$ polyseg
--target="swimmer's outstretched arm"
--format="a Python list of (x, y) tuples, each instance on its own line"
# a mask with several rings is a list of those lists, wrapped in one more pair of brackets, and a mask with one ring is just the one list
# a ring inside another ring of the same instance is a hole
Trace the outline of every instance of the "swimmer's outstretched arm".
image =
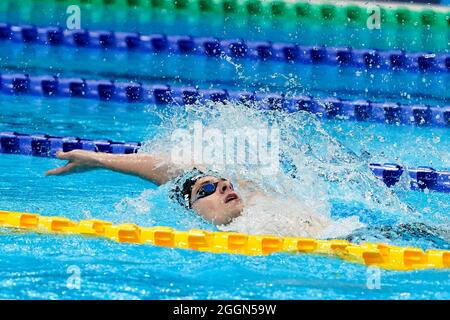
[(82, 172), (98, 169), (106, 169), (126, 174), (137, 176), (144, 179), (149, 180), (159, 185), (165, 183), (179, 174), (181, 170), (172, 165), (170, 161), (163, 156), (142, 153), (136, 154), (115, 154), (103, 153), (81, 150), (75, 150), (68, 152), (58, 151), (57, 158), (69, 161), (63, 166), (50, 170), (45, 173), (46, 176), (55, 175), (65, 175), (73, 173)]

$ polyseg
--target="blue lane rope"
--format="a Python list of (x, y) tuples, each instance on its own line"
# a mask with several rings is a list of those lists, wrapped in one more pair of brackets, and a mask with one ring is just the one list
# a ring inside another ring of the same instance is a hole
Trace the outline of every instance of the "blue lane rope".
[[(17, 154), (41, 157), (55, 157), (57, 151), (61, 150), (66, 152), (79, 149), (84, 150), (117, 154), (126, 154), (137, 153), (141, 145), (139, 142), (117, 142), (105, 139), (100, 140), (85, 139), (73, 136), (61, 137), (44, 134), (25, 134), (14, 132), (0, 132), (0, 153), (11, 154)], [(450, 192), (450, 171), (438, 171), (430, 167), (425, 167), (421, 166), (407, 171), (410, 179), (410, 188), (413, 190), (427, 190), (442, 192)], [(373, 163), (369, 165), (372, 172), (389, 187), (395, 185), (400, 179), (405, 170), (401, 165), (389, 163), (381, 164)]]
[(224, 54), (234, 58), (262, 61), (276, 61), (290, 63), (313, 64), (324, 64), (342, 66), (350, 66), (371, 69), (398, 70), (406, 70), (416, 72), (450, 72), (450, 54), (439, 54), (428, 52), (419, 52), (409, 53), (399, 50), (354, 49), (347, 47), (302, 46), (295, 43), (274, 43), (270, 41), (247, 41), (240, 39), (229, 39), (221, 40), (213, 37), (171, 36), (160, 34), (142, 35), (138, 33), (118, 32), (111, 31), (65, 30), (59, 27), (38, 27), (34, 25), (11, 25), (7, 23), (0, 23), (0, 40), (27, 43), (34, 43), (52, 46), (64, 46), (84, 48), (133, 50), (134, 51), (168, 53), (186, 55), (198, 55), (217, 58)]
[(97, 99), (103, 101), (126, 102), (130, 103), (135, 102), (163, 105), (186, 105), (211, 101), (217, 102), (234, 101), (245, 103), (258, 102), (257, 107), (264, 110), (280, 110), (291, 113), (301, 111), (311, 112), (323, 118), (362, 121), (369, 121), (393, 124), (406, 124), (422, 126), (427, 125), (446, 127), (450, 126), (450, 106), (442, 107), (431, 107), (427, 105), (403, 105), (391, 102), (374, 102), (367, 100), (345, 100), (333, 97), (325, 98), (315, 98), (308, 96), (302, 96), (288, 97), (284, 94), (271, 94), (221, 89), (199, 89), (192, 87), (173, 87), (162, 84), (143, 84), (139, 82), (122, 82), (111, 80), (89, 80), (81, 78), (60, 78), (56, 76), (32, 76), (25, 74), (0, 74), (0, 93), (18, 95), (23, 94), (50, 97), (73, 97)]
[(14, 132), (0, 132), (0, 153), (28, 155), (42, 157), (56, 157), (56, 152), (60, 150), (65, 152), (78, 149), (99, 152), (118, 154), (128, 154), (137, 153), (142, 143), (132, 142), (120, 142), (104, 139), (83, 139), (71, 136), (61, 137), (44, 134), (33, 134), (31, 135)]

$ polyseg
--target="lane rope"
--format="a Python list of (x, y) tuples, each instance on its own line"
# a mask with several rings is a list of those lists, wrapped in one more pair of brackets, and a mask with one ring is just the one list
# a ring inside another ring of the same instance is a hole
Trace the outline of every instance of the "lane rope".
[(49, 75), (33, 76), (35, 75), (5, 73), (0, 75), (0, 93), (14, 95), (28, 95), (50, 97), (70, 97), (94, 99), (104, 101), (131, 103), (137, 102), (161, 105), (191, 105), (199, 103), (234, 101), (264, 110), (278, 110), (290, 113), (301, 111), (311, 112), (321, 118), (357, 121), (370, 121), (388, 124), (402, 124), (422, 126), (435, 126), (446, 127), (450, 126), (450, 106), (406, 105), (395, 102), (375, 102), (368, 100), (347, 100), (334, 97), (315, 98), (310, 96), (297, 96), (291, 97), (285, 93), (261, 93), (246, 91), (222, 89), (200, 89), (193, 87), (181, 87), (162, 84), (144, 84), (140, 82), (127, 82), (111, 80), (92, 80), (81, 78), (66, 78)]
[(37, 44), (53, 47), (64, 46), (74, 48), (87, 48), (109, 50), (125, 50), (146, 53), (162, 53), (182, 55), (203, 56), (213, 58), (225, 57), (261, 61), (273, 61), (297, 64), (335, 65), (342, 67), (356, 67), (369, 70), (407, 70), (413, 72), (429, 73), (450, 72), (450, 55), (427, 52), (417, 52), (411, 53), (397, 50), (354, 49), (347, 47), (305, 46), (295, 43), (274, 43), (270, 41), (248, 41), (240, 39), (221, 39), (213, 37), (196, 37), (185, 35), (168, 36), (164, 34), (157, 34), (143, 35), (139, 33), (106, 31), (102, 30), (92, 31), (83, 29), (77, 30), (65, 30), (60, 27), (38, 27), (34, 25), (11, 25), (7, 23), (0, 23), (0, 40), (14, 43)]
[[(44, 134), (26, 134), (14, 132), (0, 132), (0, 153), (11, 154), (17, 154), (41, 157), (55, 157), (58, 150), (61, 150), (65, 152), (79, 149), (89, 151), (110, 153), (117, 154), (126, 154), (137, 153), (142, 143), (136, 142), (118, 142), (107, 139), (87, 139), (71, 136), (61, 137)], [(392, 163), (379, 164), (373, 163), (369, 165), (372, 172), (389, 187), (394, 185), (399, 182), (404, 172), (409, 176), (410, 186), (411, 190), (446, 192), (450, 192), (450, 170), (446, 171), (438, 171), (433, 168), (425, 166), (420, 166), (416, 168), (410, 168), (407, 170), (398, 164)]]
[(52, 217), (29, 213), (5, 211), (0, 210), (0, 226), (8, 228), (16, 228), (41, 233), (82, 235), (102, 237), (123, 243), (148, 244), (172, 248), (187, 249), (213, 253), (221, 253), (257, 256), (275, 253), (304, 253), (341, 258), (345, 261), (394, 270), (408, 270), (438, 268), (450, 268), (450, 250), (430, 250), (424, 251), (420, 248), (395, 246), (386, 244), (372, 243), (353, 244), (345, 240), (319, 240), (307, 238), (284, 237), (284, 238), (268, 235), (252, 235), (230, 232), (214, 232), (199, 230), (180, 231), (169, 227), (160, 226), (150, 227), (141, 227), (134, 224), (125, 224), (115, 225), (110, 222), (93, 219), (76, 222), (64, 217)]
[[(278, 0), (82, 0), (57, 0), (58, 3), (65, 3), (86, 5), (94, 9), (114, 9), (118, 10), (126, 8), (135, 9), (140, 9), (144, 12), (149, 12), (154, 9), (165, 13), (178, 12), (194, 17), (201, 13), (217, 14), (226, 17), (249, 17), (261, 19), (261, 23), (264, 19), (285, 20), (294, 22), (298, 21), (324, 25), (332, 23), (346, 25), (366, 27), (367, 21), (372, 12), (374, 4), (370, 5), (362, 2), (358, 3), (345, 1), (326, 1)], [(382, 24), (391, 27), (401, 27), (406, 26), (438, 29), (450, 27), (450, 12), (448, 7), (413, 4), (375, 3), (380, 10), (380, 19)], [(55, 3), (55, 0), (46, 0), (47, 3)]]

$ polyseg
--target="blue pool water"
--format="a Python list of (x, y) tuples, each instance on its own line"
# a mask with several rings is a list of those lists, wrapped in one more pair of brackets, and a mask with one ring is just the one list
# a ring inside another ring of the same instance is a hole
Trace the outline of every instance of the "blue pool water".
[[(263, 257), (216, 254), (148, 246), (116, 243), (108, 240), (75, 236), (43, 235), (0, 229), (0, 298), (7, 299), (450, 299), (450, 275), (448, 270), (428, 270), (404, 272), (380, 270), (380, 289), (369, 289), (368, 283), (375, 270), (336, 259), (305, 255), (274, 254)], [(299, 94), (426, 104), (442, 107), (449, 105), (448, 74), (430, 74), (380, 71), (366, 72), (358, 69), (272, 63), (232, 62), (204, 58), (107, 52), (84, 49), (77, 50), (0, 42), (0, 63), (2, 71), (41, 74), (58, 73), (64, 77), (109, 78), (181, 85), (198, 85), (204, 88), (248, 89)], [(339, 182), (325, 181), (329, 192), (330, 214), (334, 219), (356, 217), (368, 227), (420, 222), (430, 226), (449, 229), (450, 193), (409, 191), (407, 180), (403, 180), (390, 191), (373, 177), (366, 165), (371, 162), (396, 162), (409, 168), (425, 165), (444, 170), (450, 168), (450, 130), (446, 128), (404, 126), (336, 120), (317, 120), (313, 115), (295, 114), (281, 120), (288, 156), (298, 155), (296, 147), (302, 145), (321, 150), (325, 148), (336, 149), (336, 153), (355, 160), (347, 166), (343, 162), (336, 168), (327, 160), (313, 162), (314, 166), (322, 166), (331, 173), (354, 172), (362, 184), (354, 184), (344, 176)], [(180, 208), (168, 198), (168, 185), (160, 187), (137, 178), (104, 171), (97, 171), (64, 177), (44, 177), (44, 171), (62, 164), (60, 160), (0, 154), (0, 209), (66, 216), (74, 220), (96, 218), (121, 223), (134, 223), (145, 226), (164, 225), (186, 230), (193, 228), (218, 230), (194, 214)], [(91, 138), (105, 138), (122, 141), (147, 141), (151, 147), (169, 130), (186, 125), (186, 118), (195, 112), (180, 106), (161, 106), (138, 103), (129, 104), (82, 99), (0, 95), (0, 132), (11, 131)], [(305, 44), (348, 45), (356, 47), (402, 48), (412, 51), (448, 52), (448, 34), (419, 30), (384, 30), (371, 34), (364, 30), (339, 26), (301, 26), (264, 24), (258, 28), (256, 22), (213, 22), (207, 26), (193, 18), (153, 15), (151, 22), (147, 18), (133, 19), (139, 12), (97, 15), (88, 10), (84, 22), (88, 28), (175, 34), (185, 29), (194, 35), (281, 41), (301, 41)], [(20, 8), (6, 0), (0, 10), (0, 19), (11, 23), (64, 24), (62, 10), (32, 1)], [(224, 115), (211, 123), (204, 108), (198, 107), (199, 117), (206, 125), (236, 128), (257, 122), (255, 114), (244, 112), (242, 106), (216, 106)], [(376, 239), (399, 245), (417, 246), (426, 249), (450, 249), (450, 242), (448, 238), (433, 239), (418, 235)], [(293, 190), (322, 194), (314, 181), (290, 181)], [(79, 289), (68, 286), (74, 268), (80, 272), (81, 285)], [(296, 163), (300, 169), (309, 170), (308, 166)], [(366, 196), (371, 190), (379, 196)]]
[[(287, 92), (291, 95), (308, 94), (319, 97), (335, 96), (351, 99), (368, 99), (379, 102), (392, 101), (408, 104), (425, 104), (445, 106), (450, 98), (448, 87), (450, 81), (448, 73), (431, 74), (412, 72), (400, 72), (381, 70), (368, 70), (352, 67), (341, 68), (334, 66), (294, 64), (271, 62), (254, 62), (246, 60), (192, 56), (157, 54), (113, 50), (109, 51), (87, 48), (72, 48), (17, 44), (13, 45), (9, 42), (0, 42), (0, 67), (13, 72), (28, 73), (60, 74), (77, 77), (83, 76), (88, 79), (107, 78), (122, 80), (139, 80), (152, 83), (165, 83), (177, 85), (198, 85), (204, 88), (219, 88), (277, 92)], [(94, 63), (86, 63), (86, 61), (97, 61)]]
[[(369, 290), (366, 285), (369, 272), (367, 267), (344, 262), (340, 260), (303, 255), (276, 254), (265, 257), (253, 257), (213, 254), (155, 247), (116, 243), (101, 239), (91, 239), (75, 236), (59, 236), (27, 234), (3, 230), (1, 236), (0, 259), (3, 267), (0, 273), (1, 298), (110, 299), (210, 298), (219, 299), (298, 299), (306, 298), (319, 299), (448, 299), (449, 272), (433, 270), (407, 272), (381, 271), (381, 289)], [(133, 221), (145, 225), (158, 225), (167, 220), (166, 200), (160, 194), (152, 204), (152, 209), (148, 212), (147, 204), (136, 201), (142, 208), (123, 204), (125, 198), (137, 199), (143, 190), (156, 189), (151, 184), (138, 179), (105, 172), (83, 174), (69, 178), (55, 179), (44, 178), (41, 172), (56, 165), (56, 160), (43, 159), (10, 155), (2, 155), (1, 208), (45, 213), (49, 215), (64, 215), (74, 219), (93, 218), (107, 219), (117, 222)], [(449, 195), (426, 195), (418, 193), (402, 197), (413, 203), (433, 202), (431, 215), (439, 207), (438, 202), (449, 203)], [(80, 290), (67, 288), (69, 266), (80, 267), (82, 281)], [(203, 225), (193, 217), (179, 216), (186, 227)]]
[[(3, 267), (0, 273), (1, 298), (110, 299), (181, 298), (254, 299), (299, 299), (306, 298), (397, 299), (448, 298), (449, 271), (423, 271), (405, 272), (381, 271), (381, 289), (371, 290), (366, 286), (370, 269), (338, 260), (304, 255), (277, 254), (267, 257), (251, 257), (222, 255), (117, 243), (101, 239), (92, 239), (75, 236), (54, 236), (27, 234), (2, 230), (0, 256)], [(16, 210), (66, 216), (76, 220), (91, 218), (105, 219), (118, 223), (132, 222), (141, 225), (168, 225), (185, 230), (192, 228), (216, 229), (191, 213), (177, 208), (168, 200), (166, 188), (135, 178), (101, 171), (65, 177), (44, 178), (43, 172), (60, 164), (58, 160), (12, 155), (0, 155), (2, 171), (0, 207), (5, 210)], [(79, 135), (94, 138), (107, 137), (118, 140), (143, 141), (156, 134), (165, 110), (162, 106), (108, 104), (79, 99), (57, 99), (2, 96), (2, 110), (0, 131), (17, 130), (24, 132), (46, 132), (50, 134)], [(356, 150), (355, 143), (369, 151), (374, 159), (388, 159), (414, 166), (429, 161), (437, 168), (449, 166), (445, 156), (448, 149), (448, 130), (440, 128), (417, 130), (406, 127), (379, 125), (363, 126), (341, 121), (329, 122), (324, 126), (341, 141)], [(413, 192), (398, 186), (395, 191), (403, 202), (415, 207), (420, 214), (420, 221), (434, 225), (448, 225), (450, 194)], [(379, 212), (364, 209), (361, 205), (339, 202), (333, 205), (332, 215), (336, 217), (359, 216), (361, 221), (370, 225), (382, 223)], [(396, 244), (411, 245), (426, 248), (448, 248), (449, 243), (432, 243), (416, 238), (392, 240)], [(80, 290), (67, 288), (69, 266), (80, 268), (82, 282)], [(418, 138), (426, 142), (426, 148), (415, 148)], [(341, 130), (354, 130), (356, 137), (344, 135)], [(441, 137), (441, 143), (433, 143), (437, 136)], [(399, 144), (397, 148), (392, 147), (393, 141)], [(378, 137), (385, 137), (383, 143)], [(374, 134), (374, 139), (366, 139)]]

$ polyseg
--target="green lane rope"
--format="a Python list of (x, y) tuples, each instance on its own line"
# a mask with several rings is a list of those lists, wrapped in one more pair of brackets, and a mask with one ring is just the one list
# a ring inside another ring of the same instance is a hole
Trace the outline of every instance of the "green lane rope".
[[(365, 26), (368, 18), (372, 13), (366, 3), (336, 2), (321, 2), (278, 0), (44, 0), (48, 2), (88, 5), (104, 5), (114, 8), (128, 7), (133, 8), (140, 8), (144, 10), (159, 9), (197, 14), (202, 13), (213, 13), (223, 15), (235, 15), (252, 16), (264, 18), (278, 18), (314, 22), (318, 23), (331, 22), (342, 24), (354, 24)], [(436, 27), (450, 28), (450, 10), (444, 7), (430, 6), (415, 6), (399, 4), (379, 4), (381, 15), (381, 23), (391, 26)]]

